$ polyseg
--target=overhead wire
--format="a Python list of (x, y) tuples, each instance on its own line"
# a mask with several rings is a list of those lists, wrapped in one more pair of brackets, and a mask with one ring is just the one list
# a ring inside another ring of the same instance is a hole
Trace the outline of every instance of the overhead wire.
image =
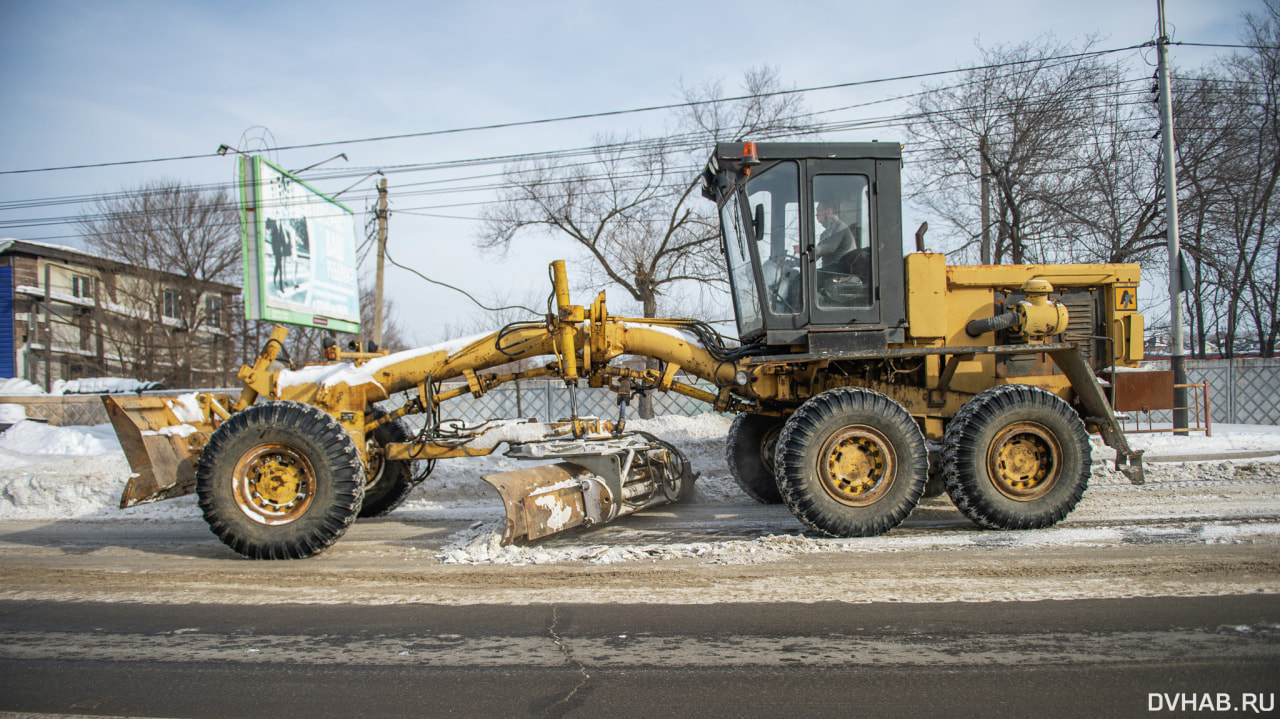
[[(360, 142), (496, 128), (628, 113), (702, 105), (915, 78), (936, 76), (987, 69), (1053, 62), (1059, 64), (1083, 57), (1096, 56), (1143, 48), (1151, 43), (1128, 47), (1068, 54), (1049, 58), (1037, 58), (925, 73), (718, 99), (563, 117), (517, 123), (509, 123), (355, 140)], [(699, 132), (680, 135), (592, 145), (586, 147), (397, 166), (384, 169), (389, 173), (416, 172), (482, 166), (486, 164), (554, 162), (572, 158), (590, 157), (594, 153), (631, 151), (639, 154), (654, 146), (671, 146), (681, 150), (706, 145), (706, 136)], [(508, 179), (511, 169), (502, 172), (475, 175), (468, 179), (505, 178), (500, 182), (472, 185), (458, 185), (462, 178), (449, 178), (406, 184), (398, 194), (403, 197), (494, 191), (511, 188), (513, 184)], [(814, 133), (901, 128), (911, 121), (926, 118), (928, 113), (912, 112), (878, 117), (838, 120), (815, 124)], [(39, 200), (0, 202), (0, 210), (31, 209), (43, 205), (74, 204), (111, 197), (129, 197), (130, 191), (105, 195), (77, 196)], [(0, 221), (0, 228), (8, 229), (56, 225), (85, 220), (85, 214)], [(936, 92), (940, 88), (931, 88), (897, 97), (807, 113), (809, 117), (829, 116), (839, 112)], [(345, 168), (315, 175), (307, 181), (320, 181), (356, 176), (369, 168)], [(425, 210), (448, 209), (486, 204), (468, 202), (439, 204), (404, 209), (407, 214), (428, 214)], [(270, 148), (282, 150), (338, 144), (327, 142)], [(673, 171), (695, 172), (699, 164), (674, 167)], [(1120, 85), (1146, 82), (1145, 78), (1132, 78), (1119, 81)], [(907, 150), (908, 154), (930, 149), (918, 146)], [(593, 159), (571, 165), (589, 166), (597, 163)], [(978, 81), (968, 80), (949, 87), (958, 88)], [(1113, 93), (1093, 100), (1108, 97), (1124, 97), (1126, 93)], [(967, 108), (948, 108), (949, 113), (965, 112)], [(1136, 98), (1143, 93), (1134, 90), (1127, 95)], [(1034, 72), (1037, 67), (1013, 72)], [(449, 219), (473, 219), (454, 215)], [(69, 236), (55, 236), (47, 239), (64, 239)], [(601, 179), (587, 175), (584, 180)]]
[(430, 283), (441, 286), (461, 294), (486, 311), (496, 312), (515, 309), (527, 312), (536, 316), (540, 314), (538, 311), (522, 305), (512, 305), (497, 307), (490, 307), (481, 302), (467, 291), (448, 283), (429, 277), (418, 270), (399, 263), (394, 260), (389, 251), (384, 250), (384, 257), (387, 262), (399, 268), (409, 272)]
[[(890, 77), (830, 84), (810, 87), (748, 94), (731, 97), (663, 104), (627, 109), (575, 114), (541, 119), (495, 123), (447, 129), (385, 135), (370, 137), (279, 146), (266, 149), (276, 152), (351, 144), (407, 139), (532, 126), (587, 119), (593, 119), (709, 105), (878, 84), (1021, 65), (1052, 60), (1098, 56), (1139, 49), (1150, 43), (1144, 43), (1126, 47), (1066, 54), (1054, 57), (1002, 62), (969, 67), (909, 74)], [(0, 175), (22, 174), (209, 158), (226, 155), (215, 151), (211, 153), (155, 158), (11, 170), (0, 170)]]

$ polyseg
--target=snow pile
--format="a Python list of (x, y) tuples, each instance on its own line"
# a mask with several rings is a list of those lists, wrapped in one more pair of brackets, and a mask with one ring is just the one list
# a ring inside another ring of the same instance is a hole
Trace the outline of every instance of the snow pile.
[(120, 451), (120, 445), (110, 423), (89, 427), (58, 427), (31, 421), (21, 421), (0, 434), (0, 448), (6, 459), (19, 458), (25, 455), (91, 456)]
[(7, 378), (0, 382), (0, 396), (25, 396), (44, 395), (46, 394), (42, 388), (22, 378)]
[(135, 393), (164, 389), (163, 385), (157, 382), (146, 382), (134, 379), (107, 377), (98, 377), (73, 380), (55, 380), (52, 385), (50, 394), (56, 395), (73, 394), (112, 394)]
[(36, 422), (20, 421), (0, 435), (0, 461), (4, 465), (0, 472), (0, 519), (30, 518), (35, 519), (76, 517), (100, 513), (117, 504), (129, 471), (110, 425), (60, 428)]
[(71, 380), (55, 380), (51, 387), (51, 391), (47, 393), (40, 387), (24, 379), (18, 378), (10, 378), (0, 381), (0, 396), (66, 395), (71, 394), (112, 394), (135, 393), (152, 390), (163, 389), (163, 385), (155, 382), (146, 382), (134, 379), (106, 377)]
[(793, 535), (770, 535), (752, 540), (614, 546), (598, 545), (550, 547), (536, 544), (528, 546), (501, 546), (504, 522), (476, 522), (467, 529), (450, 535), (446, 546), (437, 554), (437, 559), (443, 564), (479, 564), (532, 565), (584, 561), (597, 565), (690, 558), (713, 564), (751, 564), (776, 561), (797, 554), (836, 550), (813, 538)]
[(694, 416), (668, 415), (648, 420), (638, 419), (628, 420), (626, 429), (647, 432), (672, 442), (677, 437), (689, 440), (714, 439), (722, 443), (727, 435), (732, 420), (722, 415), (710, 413), (704, 413)]
[(0, 404), (0, 425), (7, 427), (26, 419), (25, 405), (16, 404)]

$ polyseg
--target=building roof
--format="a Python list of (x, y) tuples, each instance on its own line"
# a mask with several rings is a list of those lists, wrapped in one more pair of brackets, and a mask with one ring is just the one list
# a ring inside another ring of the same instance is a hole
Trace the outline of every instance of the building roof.
[[(83, 250), (63, 245), (3, 237), (0, 241), (0, 256), (16, 254), (21, 254), (95, 267), (110, 271), (127, 272), (135, 267), (134, 266)], [(208, 283), (227, 292), (239, 292), (241, 288), (237, 285), (215, 282)], [(159, 270), (162, 275), (178, 278), (183, 276), (176, 273)]]

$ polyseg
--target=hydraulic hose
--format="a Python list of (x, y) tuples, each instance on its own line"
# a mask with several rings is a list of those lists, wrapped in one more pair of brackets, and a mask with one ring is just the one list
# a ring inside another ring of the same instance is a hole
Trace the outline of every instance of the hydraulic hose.
[(985, 333), (1013, 328), (1020, 324), (1021, 318), (1016, 312), (1009, 312), (988, 318), (970, 321), (966, 326), (966, 333), (971, 337), (978, 337)]

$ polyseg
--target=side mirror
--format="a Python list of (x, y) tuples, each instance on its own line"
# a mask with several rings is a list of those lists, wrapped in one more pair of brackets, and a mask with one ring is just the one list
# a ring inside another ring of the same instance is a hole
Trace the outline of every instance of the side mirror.
[(754, 209), (753, 228), (755, 234), (755, 238), (757, 242), (761, 241), (763, 237), (764, 217), (764, 207), (762, 203), (756, 205)]

